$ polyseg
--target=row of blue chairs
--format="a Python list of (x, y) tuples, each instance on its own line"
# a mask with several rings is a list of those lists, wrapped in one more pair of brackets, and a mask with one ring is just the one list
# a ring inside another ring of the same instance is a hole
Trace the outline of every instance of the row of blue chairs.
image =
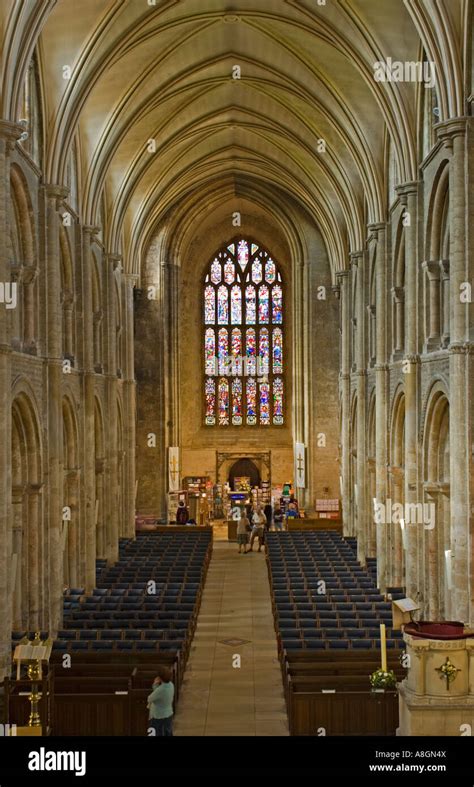
[[(285, 639), (281, 641), (282, 648), (286, 651), (305, 650), (317, 651), (326, 650), (375, 650), (381, 646), (379, 640), (355, 639), (357, 640), (337, 639), (304, 639), (300, 640), (290, 639)], [(387, 639), (386, 642), (387, 649), (394, 650), (401, 650), (403, 647), (403, 641), (397, 640)]]

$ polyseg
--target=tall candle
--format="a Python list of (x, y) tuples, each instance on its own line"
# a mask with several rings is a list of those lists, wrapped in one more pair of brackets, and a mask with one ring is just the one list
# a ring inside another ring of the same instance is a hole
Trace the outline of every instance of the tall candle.
[(380, 624), (380, 633), (381, 655), (381, 667), (383, 671), (387, 672), (387, 664), (386, 641), (386, 629), (385, 624)]

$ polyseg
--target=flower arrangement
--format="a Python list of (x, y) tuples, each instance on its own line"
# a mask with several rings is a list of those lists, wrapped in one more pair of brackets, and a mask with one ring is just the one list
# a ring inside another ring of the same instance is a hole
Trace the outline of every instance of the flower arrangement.
[(397, 680), (396, 676), (393, 670), (387, 671), (382, 670), (384, 669), (379, 668), (370, 675), (370, 682), (373, 689), (390, 689), (395, 688)]
[(446, 680), (446, 687), (449, 691), (449, 686), (452, 681), (456, 678), (457, 674), (461, 670), (457, 668), (450, 662), (449, 657), (446, 657), (445, 663), (440, 667), (435, 669), (440, 673), (440, 678)]

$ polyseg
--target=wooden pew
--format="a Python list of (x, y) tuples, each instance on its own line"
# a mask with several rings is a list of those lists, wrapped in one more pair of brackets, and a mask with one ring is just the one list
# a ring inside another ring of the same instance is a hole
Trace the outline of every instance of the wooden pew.
[(333, 694), (298, 691), (293, 686), (290, 695), (289, 717), (290, 735), (392, 736), (396, 734), (398, 723), (398, 695), (396, 691), (377, 693), (366, 691), (337, 691)]

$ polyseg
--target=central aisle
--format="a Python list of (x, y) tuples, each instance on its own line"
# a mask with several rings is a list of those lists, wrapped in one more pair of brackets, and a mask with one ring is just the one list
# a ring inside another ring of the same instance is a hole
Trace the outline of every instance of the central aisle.
[[(184, 736), (246, 735), (251, 736), (288, 736), (288, 725), (272, 613), (269, 583), (264, 552), (257, 553), (255, 544), (253, 553), (239, 556), (237, 544), (214, 540), (213, 554), (208, 572), (195, 634), (186, 670), (174, 726), (174, 734)], [(241, 668), (233, 668), (233, 658), (240, 654)]]

